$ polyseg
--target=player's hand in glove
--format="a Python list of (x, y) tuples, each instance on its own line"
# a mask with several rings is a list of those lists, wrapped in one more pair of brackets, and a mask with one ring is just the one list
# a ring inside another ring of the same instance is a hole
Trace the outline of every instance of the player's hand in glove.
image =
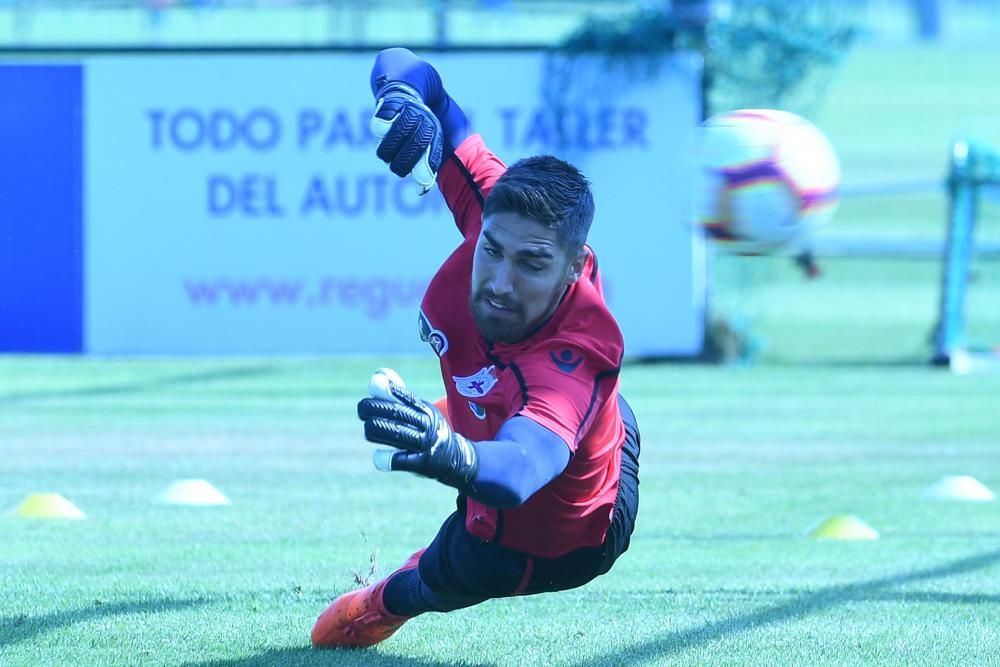
[(418, 186), (420, 195), (426, 194), (435, 184), (437, 173), (441, 165), (444, 147), (441, 123), (414, 88), (404, 83), (396, 81), (385, 81), (377, 91), (375, 112), (371, 122), (372, 133), (381, 140), (377, 149), (377, 156), (389, 165), (392, 172), (401, 177), (411, 175)]
[(368, 441), (392, 446), (394, 450), (376, 451), (374, 456), (375, 466), (381, 470), (400, 470), (412, 472), (435, 479), (464, 493), (474, 492), (473, 486), (479, 467), (477, 452), (470, 441), (453, 431), (444, 416), (435, 406), (412, 395), (394, 373), (392, 378), (380, 369), (372, 379), (370, 386), (372, 397), (361, 400), (357, 407), (359, 418), (365, 422), (365, 436)]

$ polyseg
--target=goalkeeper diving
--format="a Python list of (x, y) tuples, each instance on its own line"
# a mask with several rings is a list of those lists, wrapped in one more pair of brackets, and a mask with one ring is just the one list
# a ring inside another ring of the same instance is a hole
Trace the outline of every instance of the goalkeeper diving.
[(395, 372), (380, 369), (371, 380), (370, 395), (356, 406), (368, 440), (379, 445), (374, 461), (380, 470), (412, 472), (457, 490), (457, 506), (433, 539), (385, 579), (335, 599), (316, 621), (310, 638), (316, 647), (368, 647), (386, 639), (410, 619), (429, 612), (449, 612), (493, 599), (573, 589), (607, 572), (628, 548), (638, 509), (639, 432), (634, 415), (618, 390), (624, 337), (605, 303), (596, 254), (585, 242), (595, 211), (589, 182), (576, 167), (551, 155), (526, 158), (506, 167), (471, 128), (460, 106), (449, 96), (435, 67), (407, 50), (394, 47), (378, 53), (370, 78), (376, 106), (371, 128), (380, 140), (376, 154), (397, 176), (415, 179), (423, 193), (437, 185), (451, 210), (462, 240), (430, 281), (419, 312), (419, 333), (438, 357), (447, 396), (435, 405), (412, 394)]

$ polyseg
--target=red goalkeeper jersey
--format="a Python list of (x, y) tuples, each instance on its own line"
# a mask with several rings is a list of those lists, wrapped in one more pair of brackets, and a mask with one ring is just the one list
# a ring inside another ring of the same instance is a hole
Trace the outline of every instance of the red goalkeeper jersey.
[(490, 343), (478, 332), (469, 307), (473, 253), (480, 230), (485, 197), (507, 167), (487, 148), (479, 134), (468, 137), (440, 169), (437, 181), (464, 239), (434, 276), (424, 297), (420, 315), (420, 333), (439, 357), (452, 426), (471, 441), (494, 440), (503, 422), (517, 415), (528, 417), (560, 436), (571, 448), (571, 459), (563, 472), (517, 508), (500, 510), (467, 498), (466, 526), (473, 535), (540, 557), (556, 557), (583, 546), (601, 545), (609, 526), (618, 486), (621, 452), (625, 434), (617, 402), (619, 369), (623, 351), (623, 337), (603, 298), (596, 257), (591, 250), (581, 278), (571, 285), (552, 317), (528, 339), (515, 344)]

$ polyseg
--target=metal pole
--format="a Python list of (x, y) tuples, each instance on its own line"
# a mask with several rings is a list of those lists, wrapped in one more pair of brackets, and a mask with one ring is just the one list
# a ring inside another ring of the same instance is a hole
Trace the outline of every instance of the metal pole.
[(932, 363), (941, 365), (948, 364), (953, 354), (965, 346), (965, 299), (973, 247), (973, 234), (977, 211), (979, 185), (975, 174), (978, 154), (975, 146), (966, 141), (958, 141), (953, 146), (948, 184), (950, 203), (948, 221), (948, 231), (943, 260), (944, 264), (938, 324), (936, 328), (934, 356)]

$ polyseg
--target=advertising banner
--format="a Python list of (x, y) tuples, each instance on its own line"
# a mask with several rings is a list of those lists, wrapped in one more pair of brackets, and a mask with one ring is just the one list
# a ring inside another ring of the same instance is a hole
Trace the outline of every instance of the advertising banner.
[[(418, 198), (414, 183), (395, 177), (377, 157), (369, 125), (373, 105), (368, 76), (375, 54), (127, 57), (88, 58), (85, 69), (85, 346), (96, 353), (411, 353), (426, 349), (416, 333), (418, 307), (428, 280), (461, 239), (437, 190)], [(692, 354), (700, 348), (704, 315), (703, 254), (690, 223), (693, 174), (687, 147), (700, 116), (700, 73), (696, 59), (679, 57), (654, 80), (630, 86), (616, 84), (557, 115), (544, 100), (545, 55), (533, 52), (421, 53), (438, 68), (450, 94), (459, 102), (489, 146), (508, 164), (533, 154), (554, 153), (576, 164), (593, 182), (597, 212), (590, 239), (604, 273), (610, 306), (621, 324), (629, 355)]]

